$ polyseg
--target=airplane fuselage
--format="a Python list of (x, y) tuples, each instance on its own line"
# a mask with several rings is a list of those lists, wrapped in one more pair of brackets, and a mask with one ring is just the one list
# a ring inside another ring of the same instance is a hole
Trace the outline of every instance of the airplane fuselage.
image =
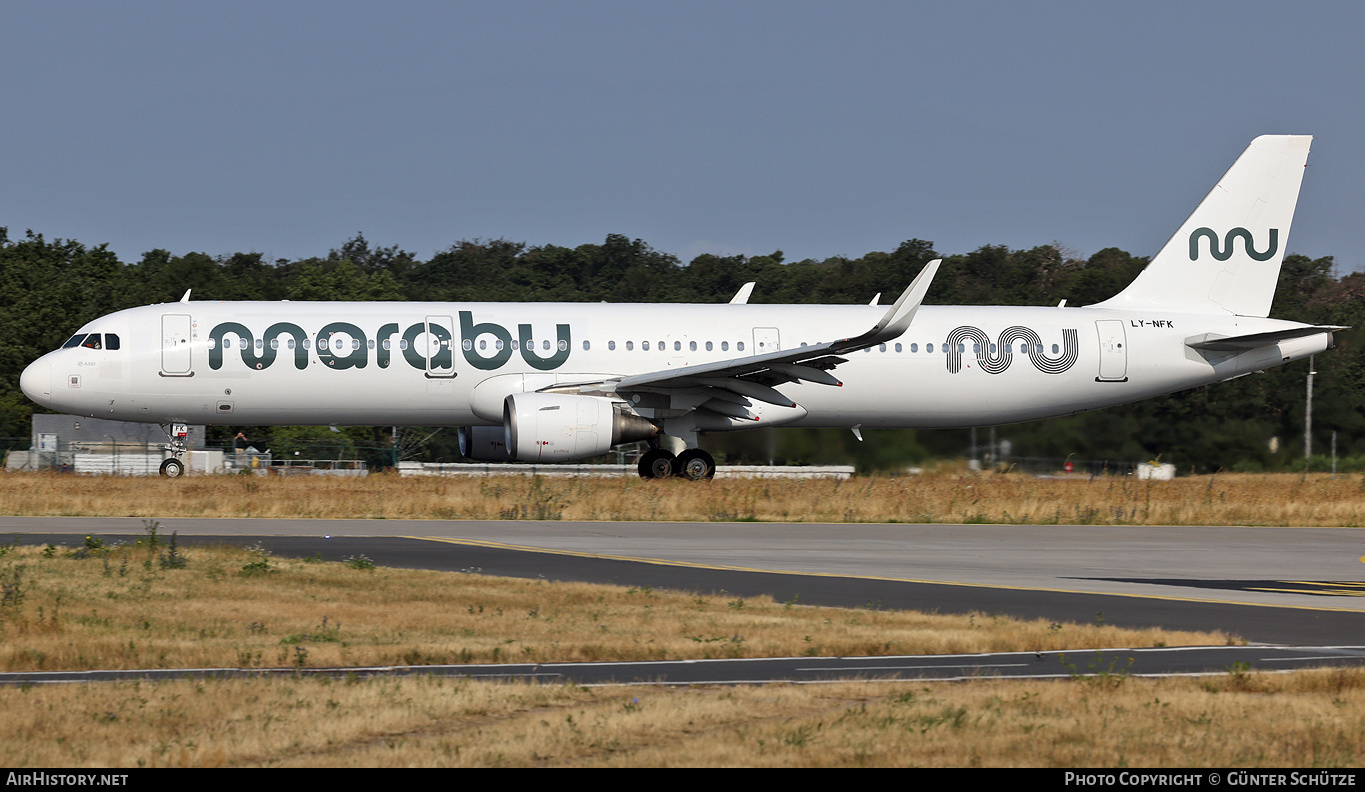
[[(154, 423), (477, 426), (500, 424), (507, 395), (722, 361), (844, 338), (876, 321), (887, 309), (878, 306), (531, 303), (435, 303), (203, 302), (166, 303), (120, 311), (87, 323), (73, 338), (100, 334), (95, 342), (67, 346), (43, 356), (23, 373), (23, 390), (45, 406), (71, 414)], [(1326, 332), (1241, 351), (1203, 351), (1186, 345), (1189, 338), (1276, 332), (1305, 325), (1264, 318), (1091, 308), (923, 306), (908, 329), (896, 341), (845, 354), (837, 370), (842, 387), (801, 381), (776, 386), (800, 411), (761, 416), (748, 426), (966, 427), (1020, 422), (1090, 410), (1229, 379), (1323, 351), (1331, 344)], [(646, 417), (671, 405), (657, 401), (636, 405)]]

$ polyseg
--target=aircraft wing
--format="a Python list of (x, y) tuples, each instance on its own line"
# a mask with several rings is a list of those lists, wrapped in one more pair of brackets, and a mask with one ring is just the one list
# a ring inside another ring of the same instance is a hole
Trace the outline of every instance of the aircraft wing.
[(751, 417), (746, 409), (752, 399), (782, 407), (795, 407), (796, 403), (772, 387), (784, 383), (804, 381), (839, 387), (843, 384), (828, 371), (847, 361), (842, 355), (896, 339), (910, 326), (940, 264), (940, 259), (929, 262), (885, 315), (869, 330), (856, 336), (757, 355), (621, 377), (600, 384), (623, 396), (634, 393), (668, 393), (673, 391), (692, 390), (701, 398), (696, 402), (725, 415)]

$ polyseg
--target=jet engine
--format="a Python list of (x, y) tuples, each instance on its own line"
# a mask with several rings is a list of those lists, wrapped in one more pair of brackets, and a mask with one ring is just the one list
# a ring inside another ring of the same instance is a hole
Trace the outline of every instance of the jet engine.
[(479, 426), (467, 427), (463, 426), (458, 428), (459, 449), (462, 456), (474, 461), (507, 463), (512, 460), (507, 450), (505, 429), (501, 426)]
[(584, 459), (605, 453), (617, 444), (652, 439), (659, 430), (647, 420), (626, 410), (624, 403), (603, 397), (533, 392), (510, 394), (504, 401), (504, 424), (506, 449), (513, 459), (528, 462), (554, 462)]

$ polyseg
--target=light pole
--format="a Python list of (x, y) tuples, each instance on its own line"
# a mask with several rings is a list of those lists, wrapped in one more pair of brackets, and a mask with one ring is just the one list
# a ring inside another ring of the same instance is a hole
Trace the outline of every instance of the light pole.
[(1305, 446), (1305, 460), (1307, 461), (1312, 452), (1312, 439), (1311, 441), (1312, 420), (1313, 378), (1315, 374), (1314, 363), (1314, 356), (1310, 356), (1310, 361), (1309, 370), (1307, 375), (1306, 408), (1304, 438)]

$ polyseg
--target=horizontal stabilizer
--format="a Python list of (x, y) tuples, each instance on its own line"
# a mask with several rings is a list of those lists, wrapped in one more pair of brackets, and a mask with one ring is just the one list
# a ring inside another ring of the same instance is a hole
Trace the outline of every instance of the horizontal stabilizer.
[(1347, 328), (1343, 326), (1304, 326), (1284, 330), (1233, 336), (1221, 336), (1217, 334), (1203, 334), (1185, 339), (1186, 346), (1199, 350), (1238, 352), (1272, 345), (1282, 341), (1325, 333), (1333, 333)]

